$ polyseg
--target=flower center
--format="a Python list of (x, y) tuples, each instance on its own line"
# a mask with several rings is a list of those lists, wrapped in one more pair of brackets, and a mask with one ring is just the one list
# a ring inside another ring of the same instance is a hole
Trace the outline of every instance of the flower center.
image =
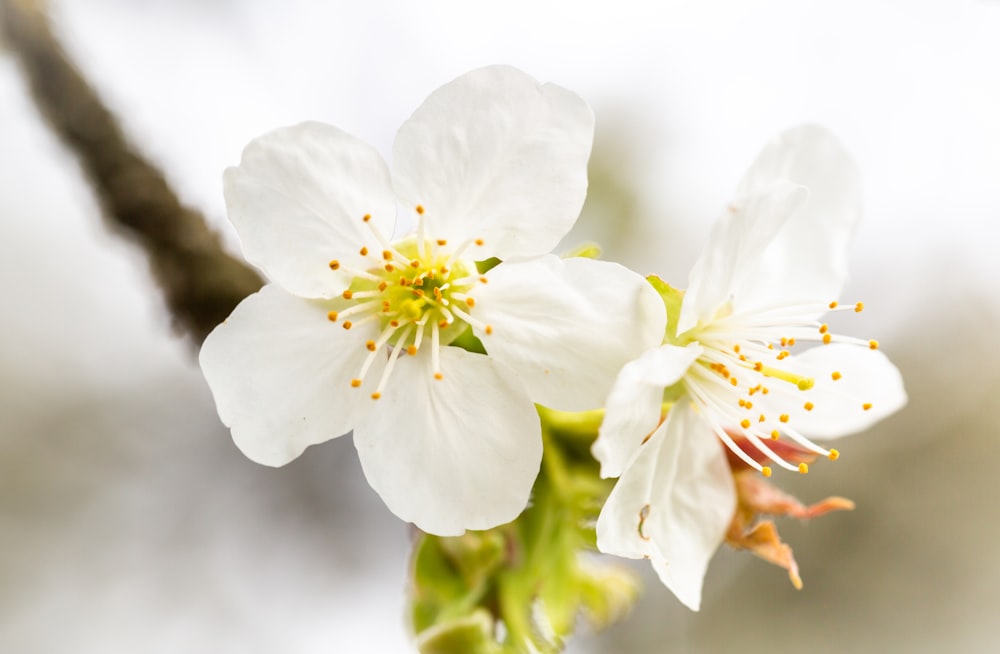
[[(369, 352), (357, 376), (351, 380), (351, 387), (358, 388), (377, 357), (388, 350), (388, 362), (371, 398), (380, 398), (396, 361), (401, 354), (416, 355), (426, 341), (430, 343), (434, 379), (444, 378), (440, 368), (440, 347), (453, 341), (472, 325), (489, 335), (493, 328), (477, 320), (472, 314), (476, 301), (472, 294), (477, 285), (487, 283), (487, 278), (477, 272), (475, 260), (461, 256), (470, 248), (483, 245), (483, 239), (472, 239), (452, 249), (444, 239), (429, 239), (424, 236), (423, 207), (417, 206), (418, 228), (416, 234), (391, 243), (379, 232), (366, 214), (363, 219), (372, 234), (374, 247), (362, 246), (358, 252), (366, 261), (364, 269), (346, 270), (354, 277), (334, 309), (328, 313), (328, 319), (348, 330), (370, 324), (374, 338), (366, 341), (365, 346)], [(331, 260), (328, 266), (334, 270), (345, 270), (338, 260)]]
[[(808, 464), (790, 463), (765, 442), (780, 439), (782, 434), (812, 452), (836, 461), (840, 452), (820, 447), (799, 432), (791, 415), (799, 410), (812, 411), (817, 406), (805, 393), (814, 388), (817, 378), (826, 377), (835, 383), (845, 377), (841, 371), (821, 369), (797, 359), (789, 359), (797, 342), (813, 342), (824, 345), (836, 342), (878, 348), (878, 342), (831, 334), (828, 326), (807, 317), (819, 313), (820, 306), (789, 306), (737, 315), (722, 310), (709, 324), (701, 325), (685, 336), (703, 346), (703, 353), (684, 379), (684, 387), (702, 408), (715, 433), (739, 459), (766, 475), (771, 476), (771, 468), (763, 465), (736, 443), (727, 430), (734, 430), (768, 459), (786, 469), (808, 473)], [(862, 311), (864, 303), (842, 306), (835, 302), (821, 309)], [(868, 411), (872, 404), (864, 401), (858, 409)]]

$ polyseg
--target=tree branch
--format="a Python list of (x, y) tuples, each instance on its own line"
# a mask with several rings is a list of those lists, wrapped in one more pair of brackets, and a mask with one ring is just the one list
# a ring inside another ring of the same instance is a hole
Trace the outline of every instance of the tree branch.
[(131, 146), (114, 117), (66, 55), (51, 30), (43, 2), (39, 0), (0, 0), (0, 32), (5, 43), (18, 57), (37, 107), (66, 146), (75, 153), (97, 194), (110, 228), (128, 236), (147, 253), (153, 275), (160, 287), (176, 325), (198, 343), (248, 295), (260, 288), (262, 281), (255, 271), (223, 251), (217, 235), (209, 230), (202, 214), (182, 205), (158, 169)]

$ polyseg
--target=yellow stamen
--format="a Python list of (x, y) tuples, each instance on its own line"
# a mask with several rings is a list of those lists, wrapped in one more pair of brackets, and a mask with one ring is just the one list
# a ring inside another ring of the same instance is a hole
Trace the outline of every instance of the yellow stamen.
[(803, 462), (804, 463), (800, 463), (798, 467), (800, 474), (807, 474), (809, 470), (809, 469), (807, 464)]
[(814, 406), (815, 405), (811, 402), (806, 402), (803, 406), (803, 408), (807, 411), (809, 411), (813, 410)]
[(341, 267), (339, 261), (335, 260), (331, 260), (328, 264), (331, 270), (337, 270)]
[(862, 406), (863, 410), (867, 411), (871, 409), (873, 405), (870, 403), (864, 403)]
[(769, 478), (772, 474), (772, 469), (768, 466), (763, 466), (761, 470), (762, 475)]
[(338, 312), (336, 311), (329, 311), (327, 315), (329, 321), (334, 322), (336, 322), (338, 317)]
[(418, 204), (416, 207), (416, 211), (417, 213), (422, 215), (424, 212), (424, 208), (423, 206)]
[(879, 346), (879, 342), (876, 340), (871, 340), (870, 342), (869, 340), (869, 345), (870, 349), (875, 350), (877, 350)]
[(828, 456), (829, 460), (834, 461), (838, 459), (840, 455), (839, 451), (835, 449), (831, 449), (829, 452)]
[(351, 386), (355, 388), (360, 387), (362, 383), (362, 380), (356, 378), (351, 380)]
[(842, 374), (838, 371), (831, 372), (831, 376), (834, 381), (840, 380), (842, 378)]

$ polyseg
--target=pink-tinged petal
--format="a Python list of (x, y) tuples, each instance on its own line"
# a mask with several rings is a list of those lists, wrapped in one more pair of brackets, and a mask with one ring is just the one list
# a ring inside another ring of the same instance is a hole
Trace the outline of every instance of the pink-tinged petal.
[(493, 66), (470, 72), (434, 91), (399, 131), (393, 148), (393, 184), (402, 204), (413, 209), (423, 206), (428, 236), (458, 244), (470, 238), (482, 238), (485, 244), (476, 250), (477, 258), (527, 256), (548, 253), (571, 228), (580, 212), (587, 190), (587, 164), (592, 144), (594, 117), (588, 105), (572, 92), (552, 84), (541, 84), (521, 71), (507, 66)]
[(640, 450), (635, 459), (619, 480), (605, 504), (597, 523), (597, 543), (600, 551), (630, 558), (650, 558), (659, 577), (681, 602), (693, 610), (699, 609), (703, 579), (709, 561), (721, 543), (736, 509), (736, 497), (731, 474), (720, 444), (689, 404), (681, 404), (672, 410), (666, 421)]
[(739, 198), (716, 222), (711, 232), (708, 244), (689, 275), (689, 286), (685, 294), (677, 329), (678, 335), (701, 323), (708, 323), (716, 316), (717, 312), (732, 301), (734, 310), (738, 299), (746, 289), (757, 284), (759, 280), (754, 276), (763, 263), (762, 256), (789, 220), (806, 203), (808, 192), (802, 186), (780, 179)]
[[(788, 426), (809, 437), (834, 438), (862, 431), (906, 405), (907, 397), (900, 372), (882, 352), (861, 346), (834, 343), (815, 347), (799, 355), (785, 359), (787, 369), (799, 374), (812, 376), (815, 380), (814, 388), (797, 394), (796, 400), (784, 412), (790, 416)], [(805, 410), (805, 402), (811, 403), (812, 410)], [(839, 373), (839, 380), (833, 380), (833, 372)]]
[(680, 380), (690, 366), (702, 352), (702, 348), (695, 343), (685, 347), (665, 345), (649, 350), (637, 359), (626, 364), (617, 377), (605, 403), (605, 416), (600, 428), (598, 437), (592, 447), (592, 454), (601, 463), (601, 477), (616, 477), (620, 475), (645, 439), (656, 429), (661, 420), (664, 389)]
[(384, 362), (376, 360), (362, 388), (351, 388), (350, 380), (358, 373), (368, 352), (364, 342), (373, 335), (361, 327), (349, 330), (328, 321), (329, 302), (297, 298), (272, 284), (243, 300), (228, 318), (206, 338), (198, 359), (214, 397), (221, 421), (231, 428), (234, 442), (248, 458), (265, 465), (281, 466), (299, 456), (306, 447), (344, 434), (352, 428), (360, 410), (368, 407), (358, 400), (371, 392), (371, 378), (377, 380)]
[(502, 263), (487, 274), (488, 283), (477, 288), (474, 318), (491, 327), (491, 334), (476, 326), (475, 331), (489, 354), (515, 370), (532, 400), (539, 404), (564, 411), (581, 411), (602, 406), (616, 376), (625, 364), (661, 342), (666, 320), (663, 304), (655, 290), (641, 277), (618, 264), (581, 258), (561, 259), (552, 255), (527, 260)]
[[(379, 252), (381, 247), (362, 218), (371, 215), (370, 223), (388, 237), (392, 236), (396, 208), (387, 166), (376, 150), (362, 141), (332, 126), (314, 122), (274, 130), (252, 141), (244, 150), (239, 166), (227, 169), (224, 176), (224, 189), (228, 215), (239, 235), (246, 258), (265, 272), (271, 280), (295, 295), (312, 298), (334, 297), (348, 287), (352, 276), (348, 269), (365, 269), (371, 265), (359, 252), (362, 245)], [(330, 270), (333, 259), (340, 263), (339, 270)]]
[(432, 534), (457, 535), (468, 529), (487, 529), (514, 519), (525, 507), (540, 464), (542, 450), (540, 424), (536, 411), (514, 374), (489, 357), (446, 346), (440, 351), (442, 379), (434, 379), (429, 348), (398, 360), (377, 407), (357, 423), (354, 439), (367, 480), (394, 514)]

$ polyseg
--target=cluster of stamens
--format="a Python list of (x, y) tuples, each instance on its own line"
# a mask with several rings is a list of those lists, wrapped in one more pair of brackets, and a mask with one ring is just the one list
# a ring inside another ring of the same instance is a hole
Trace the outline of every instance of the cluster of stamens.
[(424, 207), (417, 205), (418, 227), (414, 236), (390, 243), (366, 214), (362, 219), (379, 247), (372, 249), (365, 245), (358, 251), (364, 262), (363, 267), (348, 268), (340, 260), (331, 260), (328, 265), (331, 270), (347, 272), (353, 280), (337, 302), (339, 309), (329, 311), (328, 319), (348, 330), (370, 325), (374, 337), (364, 343), (368, 353), (357, 376), (351, 380), (351, 387), (358, 388), (378, 356), (388, 356), (386, 365), (371, 398), (377, 400), (381, 397), (397, 359), (403, 354), (415, 356), (426, 341), (430, 344), (433, 374), (438, 381), (443, 378), (440, 363), (440, 348), (450, 343), (471, 325), (489, 335), (493, 328), (470, 315), (477, 302), (472, 294), (476, 286), (488, 282), (486, 277), (478, 273), (473, 258), (462, 258), (471, 249), (485, 244), (481, 238), (470, 239), (452, 249), (445, 239), (427, 239), (424, 233)]
[[(840, 457), (838, 450), (822, 448), (801, 434), (788, 413), (773, 413), (772, 408), (800, 405), (804, 411), (812, 411), (816, 405), (804, 394), (813, 388), (817, 375), (827, 375), (835, 383), (845, 375), (839, 370), (808, 370), (808, 375), (784, 369), (781, 362), (790, 356), (796, 342), (814, 342), (819, 344), (846, 343), (878, 349), (878, 342), (831, 334), (828, 324), (802, 320), (801, 315), (818, 313), (818, 307), (797, 306), (755, 312), (738, 316), (724, 315), (699, 330), (696, 339), (703, 347), (703, 353), (684, 380), (686, 389), (701, 407), (715, 434), (744, 462), (769, 477), (773, 470), (759, 462), (736, 443), (726, 429), (738, 424), (738, 432), (765, 457), (783, 468), (808, 473), (807, 463), (794, 464), (785, 460), (766, 444), (768, 440), (778, 440), (782, 435), (818, 455), (834, 460)], [(859, 313), (865, 308), (862, 302), (844, 306), (832, 301), (825, 309), (832, 311), (852, 310)], [(866, 412), (872, 408), (871, 402), (863, 402), (857, 409)], [(797, 367), (802, 369), (803, 363), (797, 360)]]

